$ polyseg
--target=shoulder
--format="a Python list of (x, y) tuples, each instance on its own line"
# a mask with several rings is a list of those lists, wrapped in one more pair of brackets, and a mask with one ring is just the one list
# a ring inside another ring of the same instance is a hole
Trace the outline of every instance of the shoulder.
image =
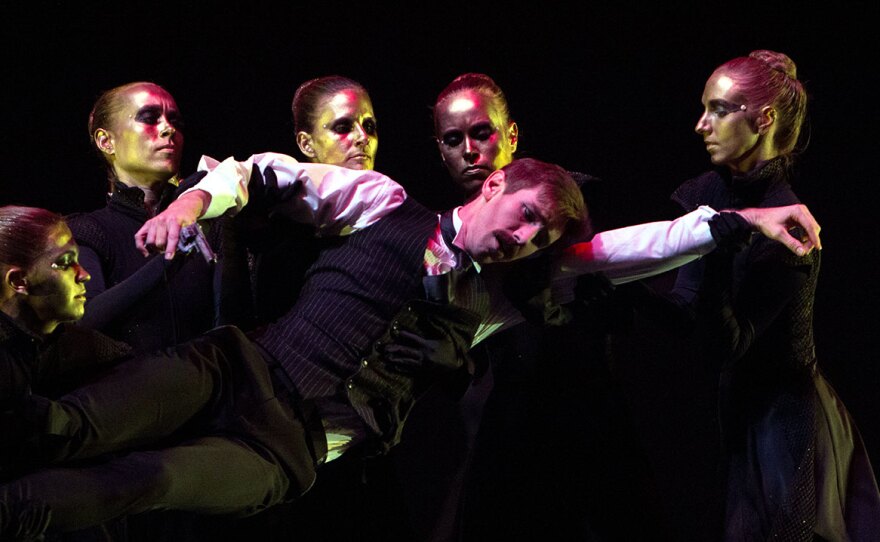
[(723, 180), (719, 174), (715, 171), (710, 170), (699, 175), (684, 182), (672, 193), (671, 197), (672, 201), (679, 204), (687, 211), (691, 211), (713, 199), (716, 192), (724, 186)]
[(131, 353), (132, 349), (128, 344), (111, 338), (98, 331), (75, 324), (64, 324), (60, 329), (55, 338), (62, 357), (84, 353), (95, 357), (97, 362), (104, 362), (118, 359)]
[(106, 213), (106, 208), (100, 210), (87, 213), (76, 213), (66, 216), (65, 219), (77, 243), (82, 246), (86, 246), (94, 249), (100, 252), (104, 252), (108, 248), (109, 244), (107, 233), (107, 221), (102, 219)]

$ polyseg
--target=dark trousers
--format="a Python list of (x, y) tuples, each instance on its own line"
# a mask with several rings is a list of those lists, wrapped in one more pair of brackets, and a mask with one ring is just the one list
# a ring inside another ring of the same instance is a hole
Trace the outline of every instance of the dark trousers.
[(248, 515), (305, 492), (316, 478), (312, 436), (299, 409), (283, 390), (278, 398), (264, 353), (235, 328), (224, 326), (182, 346), (120, 363), (101, 379), (55, 401), (46, 401), (42, 445), (32, 451), (40, 461), (59, 465), (31, 473), (0, 488), (0, 499), (40, 499), (53, 508), (53, 528), (62, 531), (87, 527), (121, 515), (159, 509), (175, 509), (205, 513)]

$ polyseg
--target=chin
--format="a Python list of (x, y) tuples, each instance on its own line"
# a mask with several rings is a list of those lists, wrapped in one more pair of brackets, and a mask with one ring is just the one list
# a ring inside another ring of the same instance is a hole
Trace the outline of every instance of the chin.
[(484, 179), (467, 178), (462, 179), (455, 179), (455, 183), (464, 193), (467, 198), (469, 198), (477, 193), (481, 187), (483, 183)]

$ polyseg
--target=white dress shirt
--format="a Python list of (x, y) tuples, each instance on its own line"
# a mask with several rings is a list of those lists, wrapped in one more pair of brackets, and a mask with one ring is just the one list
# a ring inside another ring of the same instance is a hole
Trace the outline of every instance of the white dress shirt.
[[(279, 188), (300, 184), (296, 195), (283, 201), (285, 214), (303, 223), (313, 225), (320, 236), (347, 235), (367, 227), (388, 215), (405, 201), (407, 195), (402, 186), (383, 174), (370, 170), (354, 170), (326, 164), (304, 163), (286, 155), (274, 153), (261, 153), (240, 162), (231, 157), (221, 162), (206, 156), (202, 157), (198, 169), (210, 171), (192, 190), (199, 189), (210, 194), (211, 200), (203, 218), (213, 218), (229, 210), (237, 213), (248, 201), (247, 185), (254, 165), (262, 171), (271, 166), (276, 175)], [(598, 233), (588, 242), (576, 244), (566, 249), (554, 270), (553, 281), (554, 296), (560, 304), (573, 299), (573, 284), (577, 275), (602, 272), (615, 284), (641, 279), (662, 273), (698, 258), (716, 248), (707, 223), (717, 212), (704, 206), (675, 220), (642, 224)], [(485, 279), (491, 300), (489, 314), (478, 330), (474, 344), (502, 329), (523, 321), (523, 317), (502, 293), (500, 283), (490, 265), (483, 270), (476, 266)], [(442, 239), (439, 226), (426, 247), (425, 268), (427, 275), (448, 272), (455, 264), (455, 256)], [(456, 233), (460, 230), (461, 222), (456, 209), (454, 220)]]

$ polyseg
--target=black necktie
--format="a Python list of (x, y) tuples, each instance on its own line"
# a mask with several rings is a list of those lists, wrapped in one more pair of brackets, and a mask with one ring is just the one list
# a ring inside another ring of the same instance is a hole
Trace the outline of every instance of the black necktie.
[(440, 222), (441, 234), (446, 245), (454, 254), (456, 261), (455, 269), (461, 271), (466, 271), (472, 266), (472, 261), (470, 257), (464, 250), (453, 244), (456, 234), (453, 222), (453, 210), (448, 210), (441, 215)]

